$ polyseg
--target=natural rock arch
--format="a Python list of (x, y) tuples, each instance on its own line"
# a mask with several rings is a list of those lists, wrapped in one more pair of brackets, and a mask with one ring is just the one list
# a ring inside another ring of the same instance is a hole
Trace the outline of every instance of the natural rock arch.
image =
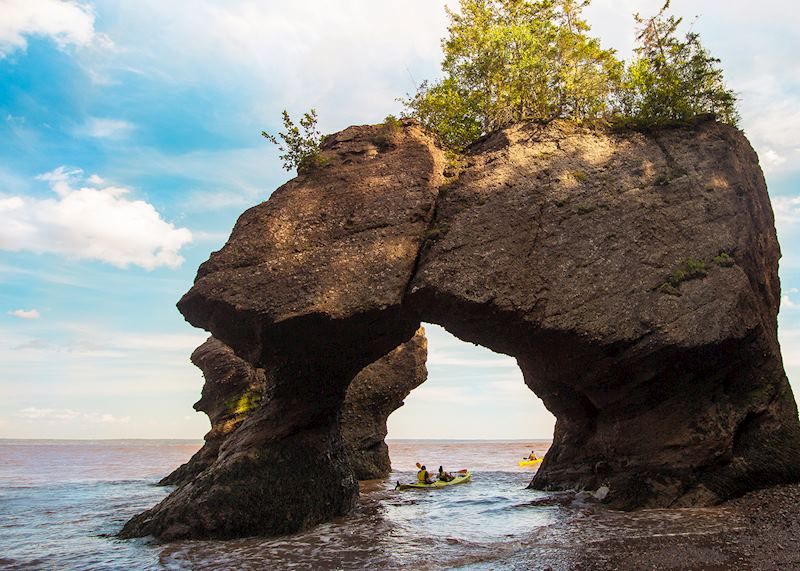
[(330, 165), (302, 174), (240, 217), (227, 244), (200, 267), (195, 284), (178, 305), (188, 320), (233, 347), (239, 356), (262, 368), (272, 388), (270, 396), (226, 438), (213, 464), (152, 509), (128, 522), (122, 536), (222, 537), (293, 532), (348, 512), (358, 492), (341, 436), (340, 412), (348, 385), (359, 371), (411, 338), (422, 320), (440, 324), (458, 337), (516, 357), (528, 385), (558, 418), (552, 447), (531, 485), (540, 488), (590, 488), (609, 484), (608, 502), (617, 507), (707, 505), (764, 485), (797, 480), (800, 475), (800, 430), (795, 403), (784, 372), (777, 337), (779, 251), (768, 194), (754, 151), (737, 129), (705, 121), (649, 134), (582, 128), (566, 123), (520, 125), (492, 135), (472, 147), (463, 165), (450, 165), (436, 144), (411, 122), (395, 133), (386, 127), (352, 127), (328, 139), (322, 150)]

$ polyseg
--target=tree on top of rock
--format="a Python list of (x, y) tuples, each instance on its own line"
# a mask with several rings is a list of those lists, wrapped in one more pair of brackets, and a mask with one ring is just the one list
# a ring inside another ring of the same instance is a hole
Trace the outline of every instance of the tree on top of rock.
[(736, 122), (735, 97), (724, 85), (718, 59), (712, 58), (702, 46), (696, 33), (690, 32), (682, 41), (676, 34), (682, 19), (664, 17), (669, 1), (655, 17), (648, 20), (634, 16), (642, 27), (634, 60), (627, 69), (612, 49), (603, 49), (598, 39), (589, 36), (590, 27), (581, 15), (591, 0), (460, 0), (459, 12), (447, 10), (450, 21), (448, 37), (442, 41), (444, 78), (433, 83), (424, 82), (414, 95), (404, 101), (410, 115), (439, 136), (450, 149), (462, 149), (484, 134), (517, 122), (533, 120), (547, 121), (558, 118), (578, 121), (608, 119), (635, 126), (650, 126), (689, 119), (700, 114), (715, 113), (723, 122)]
[(405, 102), (412, 115), (428, 128), (439, 134), (445, 144), (454, 148), (465, 146), (483, 134), (519, 121), (552, 119), (561, 117), (581, 120), (601, 116), (607, 113), (611, 94), (619, 83), (624, 68), (612, 50), (602, 49), (597, 39), (588, 36), (589, 26), (580, 16), (589, 0), (460, 0), (460, 12), (447, 11), (450, 20), (449, 35), (443, 42), (445, 79), (434, 83), (423, 83), (415, 95)]
[(671, 3), (667, 0), (658, 14), (647, 20), (637, 13), (634, 17), (640, 28), (637, 38), (638, 42), (634, 59), (627, 69), (621, 92), (621, 114), (642, 127), (677, 121), (685, 121), (702, 114), (714, 114), (722, 122), (737, 124), (736, 95), (725, 86), (720, 60), (711, 56), (701, 44), (699, 34), (689, 31), (681, 40), (677, 31), (683, 19), (665, 15)]

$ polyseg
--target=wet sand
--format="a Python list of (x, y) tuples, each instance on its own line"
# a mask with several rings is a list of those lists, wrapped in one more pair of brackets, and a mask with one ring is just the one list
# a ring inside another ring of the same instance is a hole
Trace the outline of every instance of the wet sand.
[(598, 522), (614, 519), (613, 515), (595, 506), (584, 508), (583, 516), (544, 531), (535, 541), (500, 561), (465, 564), (461, 569), (536, 569), (558, 571), (643, 570), (800, 570), (800, 484), (760, 490), (713, 508), (690, 510), (648, 510), (632, 517), (642, 519), (651, 514), (690, 513), (693, 524), (690, 529), (667, 529), (654, 533), (654, 525), (642, 525), (649, 533), (641, 534), (629, 526), (621, 526), (611, 538), (598, 531)]

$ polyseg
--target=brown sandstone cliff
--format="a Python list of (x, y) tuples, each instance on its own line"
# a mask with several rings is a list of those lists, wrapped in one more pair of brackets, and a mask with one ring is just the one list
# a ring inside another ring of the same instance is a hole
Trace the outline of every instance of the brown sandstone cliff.
[[(427, 341), (424, 335), (424, 328), (420, 328), (413, 338), (359, 372), (348, 388), (342, 410), (342, 432), (349, 461), (358, 480), (376, 479), (387, 476), (391, 469), (388, 448), (385, 442), (387, 431), (386, 423), (390, 414), (402, 405), (409, 393), (427, 379)], [(205, 378), (201, 399), (193, 407), (208, 414), (212, 427), (205, 437), (205, 444), (191, 459), (160, 481), (160, 485), (182, 485), (190, 482), (216, 461), (221, 444), (264, 400), (270, 398), (270, 386), (262, 369), (254, 367), (236, 355), (230, 348), (212, 336), (192, 353), (192, 362), (201, 369)]]
[(411, 122), (389, 138), (384, 127), (352, 127), (327, 140), (323, 153), (330, 165), (297, 177), (240, 218), (226, 246), (207, 261), (178, 307), (192, 324), (209, 330), (274, 380), (273, 396), (250, 415), (225, 442), (214, 465), (152, 509), (127, 524), (123, 536), (222, 537), (291, 532), (347, 512), (358, 490), (344, 452), (340, 415), (347, 387), (360, 370), (410, 338), (422, 319), (440, 324), (461, 338), (516, 357), (527, 384), (558, 418), (553, 445), (531, 486), (556, 489), (610, 487), (608, 502), (617, 507), (705, 505), (763, 486), (800, 479), (800, 433), (796, 407), (783, 369), (777, 335), (779, 250), (767, 191), (757, 158), (744, 136), (733, 128), (708, 121), (647, 134), (575, 127), (561, 122), (518, 126), (493, 134), (472, 147), (458, 176), (446, 167), (442, 152)]

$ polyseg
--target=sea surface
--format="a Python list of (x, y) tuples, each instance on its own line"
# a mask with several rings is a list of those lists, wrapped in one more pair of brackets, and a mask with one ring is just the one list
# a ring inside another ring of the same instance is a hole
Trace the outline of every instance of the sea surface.
[[(154, 485), (158, 480), (190, 457), (202, 442), (166, 440), (72, 441), (0, 440), (0, 569), (78, 569), (82, 570), (157, 569), (476, 569), (579, 568), (584, 546), (607, 538), (712, 533), (728, 523), (718, 510), (649, 510), (630, 515), (607, 511), (571, 494), (549, 493), (525, 489), (535, 471), (517, 466), (517, 461), (534, 449), (539, 455), (547, 451), (549, 441), (388, 441), (394, 472), (385, 480), (362, 483), (359, 505), (353, 514), (302, 533), (274, 539), (252, 538), (228, 541), (185, 541), (161, 544), (148, 539), (120, 540), (113, 536), (130, 517), (160, 501), (171, 489)], [(434, 472), (441, 463), (449, 472), (468, 467), (475, 474), (471, 483), (438, 490), (394, 491), (396, 481), (413, 481), (418, 461)]]

